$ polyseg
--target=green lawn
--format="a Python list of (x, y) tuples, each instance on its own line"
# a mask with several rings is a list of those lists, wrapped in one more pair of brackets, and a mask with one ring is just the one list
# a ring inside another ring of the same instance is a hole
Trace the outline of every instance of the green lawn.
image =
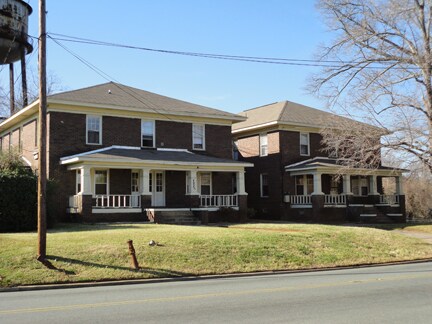
[[(0, 286), (8, 286), (49, 283), (135, 278), (147, 278), (273, 270), (314, 268), (344, 265), (351, 265), (426, 258), (432, 257), (432, 247), (419, 240), (381, 229), (336, 226), (293, 224), (241, 224), (228, 227), (196, 227), (149, 224), (71, 225), (63, 224), (61, 228), (49, 232), (47, 241), (49, 258), (56, 267), (62, 271), (48, 270), (35, 260), (37, 235), (33, 233), (9, 234), (0, 234)], [(133, 240), (141, 270), (135, 271), (129, 269), (129, 256), (126, 242), (129, 238)], [(148, 243), (151, 239), (159, 242), (161, 246), (150, 247)]]

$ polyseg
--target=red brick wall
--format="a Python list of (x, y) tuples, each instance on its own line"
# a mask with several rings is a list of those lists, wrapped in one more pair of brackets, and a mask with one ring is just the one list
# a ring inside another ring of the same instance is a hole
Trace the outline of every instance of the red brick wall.
[(9, 151), (10, 141), (10, 133), (7, 134), (2, 137), (2, 151), (7, 152)]
[(185, 195), (186, 191), (186, 172), (182, 171), (165, 171), (165, 177), (166, 205), (170, 207), (187, 207), (188, 200)]
[(22, 143), (23, 147), (22, 152), (23, 156), (29, 161), (31, 162), (33, 170), (37, 167), (37, 160), (34, 159), (34, 157), (33, 153), (37, 152), (36, 135), (36, 130), (37, 124), (36, 120), (33, 120), (23, 125), (22, 130)]
[(131, 170), (129, 169), (110, 169), (109, 172), (109, 193), (112, 194), (123, 194), (127, 195), (131, 194)]
[(11, 137), (11, 144), (14, 149), (18, 149), (20, 146), (20, 136), (21, 130), (20, 128), (13, 130)]
[(222, 172), (213, 172), (212, 175), (212, 193), (215, 195), (224, 195), (233, 194), (233, 189), (232, 191), (233, 185), (233, 177), (234, 173)]

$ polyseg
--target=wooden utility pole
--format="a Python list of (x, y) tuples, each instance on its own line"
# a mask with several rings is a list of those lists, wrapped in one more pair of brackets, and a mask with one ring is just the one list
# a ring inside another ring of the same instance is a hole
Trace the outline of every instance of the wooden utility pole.
[(46, 112), (47, 108), (46, 87), (46, 0), (39, 0), (39, 37), (38, 41), (39, 53), (38, 61), (39, 81), (39, 110), (38, 133), (38, 187), (38, 207), (37, 211), (38, 217), (38, 254), (37, 259), (42, 262), (46, 261), (46, 226), (46, 186), (47, 174), (46, 151), (46, 136), (47, 132), (46, 127)]

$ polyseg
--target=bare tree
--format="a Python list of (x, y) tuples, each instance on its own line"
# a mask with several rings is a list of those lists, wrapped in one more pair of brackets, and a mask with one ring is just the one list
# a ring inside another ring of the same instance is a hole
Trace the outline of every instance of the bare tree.
[[(5, 117), (10, 116), (10, 96), (9, 85), (0, 86), (0, 116)], [(34, 71), (30, 71), (29, 75), (28, 86), (28, 102), (31, 103), (37, 99), (39, 94), (38, 85), (38, 79), (37, 75)], [(53, 73), (47, 76), (47, 91), (48, 95), (57, 92), (65, 90), (60, 81), (58, 77)], [(24, 104), (21, 87), (21, 82), (18, 80), (15, 84), (15, 111), (19, 111), (20, 109), (24, 108)]]
[[(318, 0), (318, 7), (324, 16), (329, 27), (338, 35), (331, 44), (322, 48), (320, 58), (329, 65), (319, 74), (313, 77), (310, 85), (313, 92), (327, 99), (330, 106), (344, 109), (351, 118), (361, 118), (368, 123), (381, 128), (375, 131), (371, 128), (362, 127), (360, 123), (342, 124), (323, 131), (324, 143), (344, 162), (355, 160), (366, 165), (380, 148), (399, 151), (399, 156), (408, 161), (419, 161), (432, 174), (432, 160), (431, 156), (432, 142), (432, 51), (431, 46), (432, 12), (432, 0)], [(376, 140), (382, 135), (381, 143)]]

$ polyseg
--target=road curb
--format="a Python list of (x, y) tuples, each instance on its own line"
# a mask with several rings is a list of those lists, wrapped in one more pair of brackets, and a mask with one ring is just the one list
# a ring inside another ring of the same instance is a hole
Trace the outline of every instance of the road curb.
[(185, 281), (204, 280), (215, 279), (234, 278), (283, 274), (290, 274), (314, 272), (319, 272), (365, 268), (396, 265), (412, 264), (421, 263), (432, 262), (432, 258), (425, 259), (421, 259), (398, 261), (384, 263), (368, 264), (363, 264), (344, 266), (319, 268), (315, 268), (288, 270), (277, 270), (253, 272), (209, 275), (195, 276), (176, 277), (160, 278), (140, 279), (116, 280), (84, 282), (68, 283), (52, 284), (30, 285), (5, 288), (0, 288), (0, 293), (5, 292), (32, 291), (62, 289), (84, 288), (128, 285), (139, 284), (162, 283)]

